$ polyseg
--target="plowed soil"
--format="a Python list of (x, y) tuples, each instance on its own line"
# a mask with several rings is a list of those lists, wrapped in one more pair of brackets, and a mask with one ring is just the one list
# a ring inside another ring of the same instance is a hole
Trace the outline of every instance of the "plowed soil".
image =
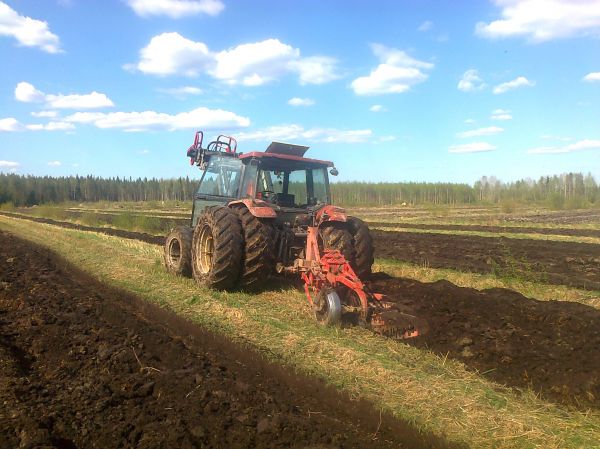
[[(600, 245), (584, 243), (486, 237), (473, 236), (385, 231), (372, 230), (377, 257), (387, 258), (414, 263), (434, 268), (447, 268), (478, 273), (497, 275), (592, 290), (600, 290)], [(102, 227), (92, 227), (44, 218), (30, 217), (19, 214), (0, 212), (0, 214), (42, 223), (52, 224), (67, 228), (98, 232), (125, 238), (138, 240), (157, 245), (164, 245), (164, 237), (142, 233)]]
[(498, 275), (554, 284), (560, 284), (583, 289), (600, 290), (600, 245), (583, 243), (487, 237), (427, 233), (391, 232), (373, 230), (376, 256), (414, 263), (434, 268), (448, 268), (479, 273), (493, 273)]
[(0, 232), (0, 404), (0, 448), (54, 447), (59, 448), (252, 448), (257, 447), (332, 448), (403, 447), (448, 447), (442, 442), (420, 434), (361, 402), (352, 401), (318, 381), (268, 363), (256, 353), (204, 331), (184, 320), (125, 293), (102, 285), (47, 250)]
[(469, 368), (480, 372), (486, 377), (508, 386), (533, 389), (547, 399), (586, 408), (600, 408), (600, 310), (578, 303), (529, 299), (511, 290), (499, 289), (478, 290), (458, 287), (446, 281), (425, 284), (414, 280), (391, 278), (379, 273), (370, 284), (371, 290), (387, 295), (386, 300), (395, 301), (401, 310), (408, 311), (425, 322), (428, 329), (424, 335), (405, 341), (418, 347), (428, 348), (441, 355), (460, 360)]
[(501, 233), (512, 233), (519, 234), (523, 233), (530, 234), (555, 235), (581, 237), (587, 237), (600, 238), (600, 230), (590, 229), (560, 228), (523, 227), (509, 226), (470, 225), (432, 224), (406, 223), (400, 222), (396, 223), (384, 222), (368, 222), (369, 227), (378, 227), (389, 228), (393, 227), (400, 228), (426, 230), (438, 230), (461, 231)]

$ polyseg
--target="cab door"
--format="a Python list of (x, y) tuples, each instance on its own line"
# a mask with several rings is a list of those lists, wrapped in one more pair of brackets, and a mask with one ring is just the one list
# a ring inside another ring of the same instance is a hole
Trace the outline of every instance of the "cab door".
[(238, 197), (242, 168), (242, 164), (240, 160), (235, 157), (220, 155), (211, 156), (205, 169), (194, 197), (191, 226), (194, 228), (198, 220), (201, 215), (207, 207), (217, 205), (225, 205)]

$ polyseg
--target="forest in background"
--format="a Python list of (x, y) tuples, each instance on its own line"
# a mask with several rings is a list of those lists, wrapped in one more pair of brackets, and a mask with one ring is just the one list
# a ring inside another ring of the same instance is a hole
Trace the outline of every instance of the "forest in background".
[[(600, 186), (591, 174), (567, 173), (559, 175), (541, 177), (537, 180), (527, 179), (511, 182), (503, 182), (494, 177), (483, 177), (472, 185), (464, 183), (431, 183), (411, 182), (383, 183), (361, 182), (332, 182), (331, 189), (334, 204), (346, 206), (381, 206), (406, 204), (411, 205), (431, 204), (438, 205), (501, 204), (513, 203), (545, 205), (554, 209), (600, 207)], [(47, 177), (0, 173), (0, 204), (11, 204), (18, 207), (52, 203), (111, 201), (191, 201), (199, 180), (190, 178), (164, 179), (103, 178), (91, 176)]]

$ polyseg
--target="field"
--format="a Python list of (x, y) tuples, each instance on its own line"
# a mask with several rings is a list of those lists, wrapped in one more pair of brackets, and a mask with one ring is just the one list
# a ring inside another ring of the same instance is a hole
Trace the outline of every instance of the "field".
[[(159, 442), (180, 447), (452, 447), (577, 448), (600, 447), (600, 211), (519, 210), (507, 212), (491, 207), (354, 209), (349, 212), (369, 222), (376, 242), (376, 272), (369, 281), (370, 290), (384, 293), (396, 308), (417, 316), (425, 333), (412, 340), (396, 341), (356, 328), (330, 329), (315, 325), (297, 284), (290, 281), (274, 281), (272, 290), (256, 295), (208, 292), (190, 281), (167, 276), (159, 261), (163, 236), (168, 227), (189, 221), (185, 206), (111, 203), (86, 205), (52, 206), (5, 211), (0, 218), (1, 278), (0, 305), (2, 330), (1, 400), (18, 405), (0, 415), (1, 447), (11, 447), (29, 441), (60, 447), (88, 446), (100, 435), (123, 446), (153, 447)], [(4, 429), (17, 423), (14, 435)]]

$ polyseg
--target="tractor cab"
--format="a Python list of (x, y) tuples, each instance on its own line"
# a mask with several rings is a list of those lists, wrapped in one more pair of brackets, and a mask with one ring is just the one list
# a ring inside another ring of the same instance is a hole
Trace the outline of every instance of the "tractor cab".
[[(316, 209), (331, 202), (327, 169), (334, 166), (333, 162), (303, 158), (309, 147), (277, 142), (272, 142), (264, 152), (237, 153), (237, 142), (231, 137), (219, 136), (217, 140), (208, 144), (206, 148), (202, 148), (202, 133), (198, 132), (193, 146), (187, 151), (191, 161), (202, 169), (203, 173), (195, 198), (192, 225), (207, 206), (229, 203), (236, 200), (255, 200), (285, 215), (305, 212), (309, 209)], [(337, 174), (337, 170), (332, 167), (331, 174)]]
[(327, 168), (333, 166), (332, 162), (309, 159), (291, 153), (298, 148), (302, 148), (304, 153), (308, 147), (273, 142), (265, 152), (253, 152), (239, 156), (246, 166), (244, 181), (245, 190), (242, 191), (242, 197), (259, 199), (281, 208), (290, 208), (303, 209), (330, 203), (330, 198)]

